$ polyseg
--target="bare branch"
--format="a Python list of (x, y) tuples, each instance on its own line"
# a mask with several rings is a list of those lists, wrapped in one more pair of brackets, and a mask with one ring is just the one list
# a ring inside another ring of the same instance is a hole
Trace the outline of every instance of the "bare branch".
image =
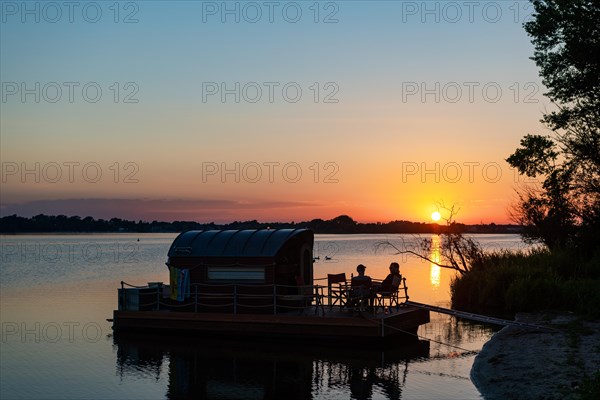
[(454, 218), (459, 209), (454, 205), (448, 207), (442, 202), (437, 203), (438, 210), (444, 210), (445, 212), (443, 217), (446, 222), (446, 232), (441, 234), (443, 238), (440, 248), (440, 255), (443, 261), (437, 261), (426, 255), (432, 251), (432, 244), (431, 240), (425, 239), (416, 240), (422, 253), (407, 249), (407, 246), (400, 247), (389, 241), (384, 241), (376, 243), (376, 248), (388, 247), (394, 250), (396, 255), (405, 254), (412, 255), (442, 268), (451, 269), (457, 271), (461, 274), (468, 273), (471, 269), (473, 262), (480, 259), (483, 252), (479, 244), (472, 239), (464, 237), (461, 233), (452, 232), (455, 224)]
[(389, 247), (393, 248), (396, 252), (394, 253), (395, 255), (406, 254), (410, 254), (415, 256), (421, 259), (443, 268), (451, 269), (456, 270), (462, 273), (466, 272), (456, 266), (452, 265), (446, 265), (435, 261), (430, 258), (418, 253), (411, 250), (401, 250), (396, 246), (392, 243), (388, 241), (384, 241), (376, 243), (376, 247), (380, 248), (381, 247)]

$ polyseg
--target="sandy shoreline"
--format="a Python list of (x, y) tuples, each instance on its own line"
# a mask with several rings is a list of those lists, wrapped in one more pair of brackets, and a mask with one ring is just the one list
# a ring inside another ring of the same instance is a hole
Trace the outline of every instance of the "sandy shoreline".
[(592, 322), (580, 320), (573, 315), (519, 314), (517, 320), (556, 327), (560, 331), (538, 331), (517, 327), (506, 327), (495, 334), (476, 357), (471, 372), (471, 378), (486, 400), (503, 399), (565, 399), (576, 398), (575, 394), (585, 375), (592, 375), (600, 366), (600, 321)]

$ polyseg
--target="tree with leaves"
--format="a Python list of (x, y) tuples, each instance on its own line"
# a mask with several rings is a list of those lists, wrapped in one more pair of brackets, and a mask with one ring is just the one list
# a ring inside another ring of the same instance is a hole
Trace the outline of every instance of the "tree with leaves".
[(546, 95), (557, 109), (545, 113), (541, 121), (553, 133), (549, 136), (527, 135), (521, 141), (521, 146), (506, 161), (520, 173), (540, 180), (541, 186), (523, 188), (518, 192), (519, 198), (512, 211), (513, 220), (525, 226), (524, 238), (530, 242), (541, 241), (551, 249), (560, 248), (579, 248), (589, 253), (598, 249), (598, 237), (600, 231), (600, 4), (597, 0), (533, 0), (534, 13), (532, 20), (524, 24), (524, 28), (531, 37), (534, 48), (533, 60), (539, 68), (543, 83), (548, 89)]

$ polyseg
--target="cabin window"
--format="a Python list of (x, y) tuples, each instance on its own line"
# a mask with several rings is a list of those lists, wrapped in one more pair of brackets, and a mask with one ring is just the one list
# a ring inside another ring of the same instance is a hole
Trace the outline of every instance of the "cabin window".
[(214, 266), (207, 268), (207, 276), (208, 280), (247, 281), (265, 281), (265, 267), (222, 267)]

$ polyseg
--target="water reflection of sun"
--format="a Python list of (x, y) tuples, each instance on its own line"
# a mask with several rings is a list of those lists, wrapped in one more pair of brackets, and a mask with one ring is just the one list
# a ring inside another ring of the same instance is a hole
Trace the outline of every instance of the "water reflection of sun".
[(441, 256), (440, 247), (441, 241), (439, 235), (433, 235), (431, 239), (431, 247), (429, 257), (432, 262), (430, 264), (430, 280), (431, 286), (435, 289), (439, 288), (441, 279), (441, 268), (434, 263), (441, 263)]

